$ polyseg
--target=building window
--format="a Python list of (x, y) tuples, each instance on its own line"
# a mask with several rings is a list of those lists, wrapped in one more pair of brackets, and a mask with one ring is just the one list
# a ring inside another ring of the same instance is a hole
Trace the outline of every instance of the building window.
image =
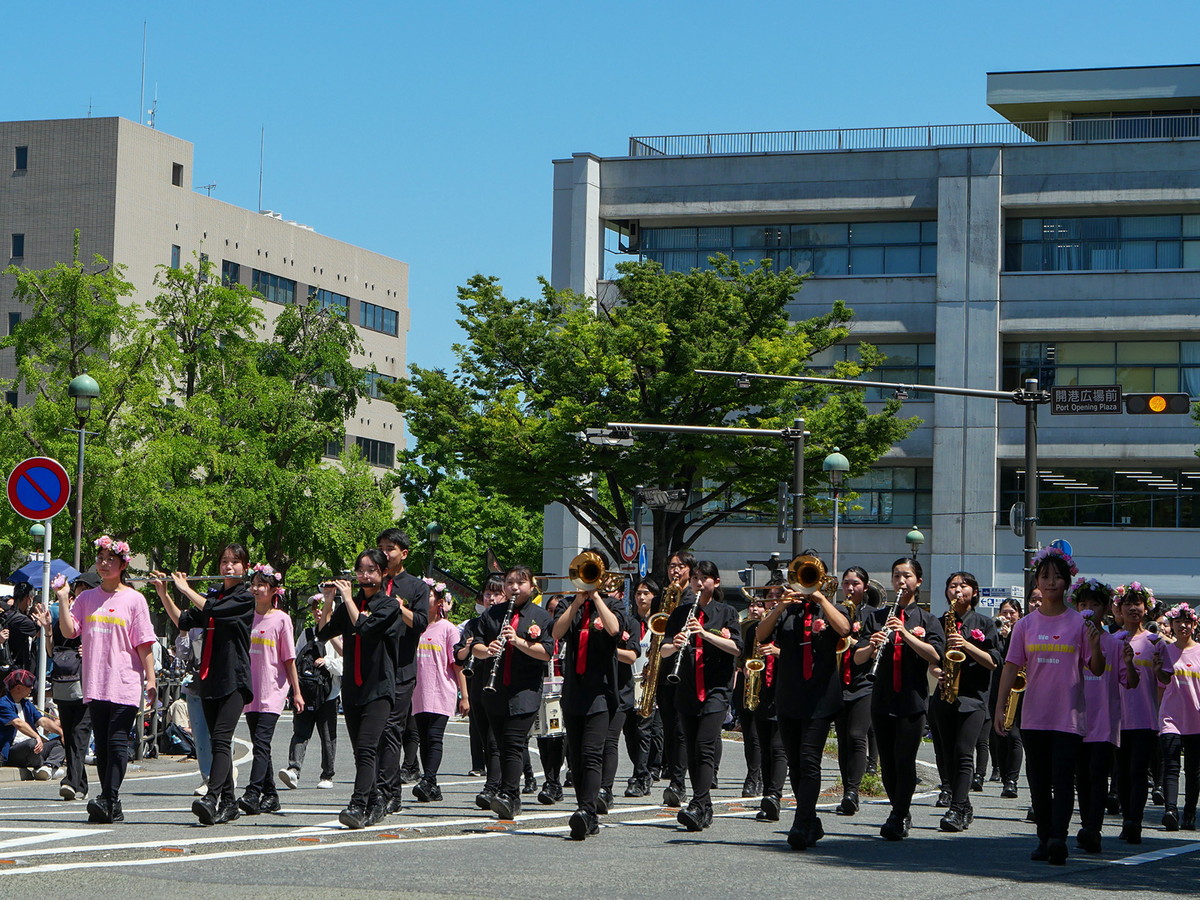
[(340, 457), (344, 449), (344, 441), (340, 439), (326, 441), (323, 456), (327, 458), (331, 458), (336, 459)]
[(289, 305), (295, 302), (296, 282), (270, 273), (255, 269), (252, 274), (252, 290), (268, 301), (285, 305)]
[(1141, 340), (1137, 341), (1077, 341), (1008, 343), (1004, 344), (1002, 377), (1004, 391), (1022, 387), (1025, 379), (1037, 377), (1040, 387), (1104, 385), (1118, 384), (1127, 392), (1185, 392), (1194, 398), (1200, 397), (1200, 341)]
[[(1082, 526), (1107, 527), (1200, 528), (1200, 469), (1161, 469), (1131, 466), (1118, 468), (1039, 468), (1039, 519), (1041, 527), (1059, 527)], [(1013, 503), (1024, 500), (1024, 467), (1006, 466), (1001, 468), (1000, 479), (1002, 521)]]
[[(887, 357), (883, 363), (860, 377), (865, 380), (906, 384), (934, 384), (935, 362), (935, 345), (931, 343), (879, 344), (877, 349)], [(831, 374), (836, 363), (846, 361), (861, 363), (858, 345), (850, 344), (832, 347), (813, 355), (811, 362), (813, 368)], [(876, 401), (891, 399), (894, 393), (891, 389), (865, 388), (865, 400)], [(933, 400), (932, 395), (924, 392), (911, 392), (908, 400)]]
[(18, 404), (18, 392), (14, 391), (5, 391), (5, 401), (9, 406), (16, 407)]
[(394, 464), (395, 444), (363, 437), (356, 437), (356, 443), (366, 461), (373, 466), (392, 468)]
[(225, 285), (233, 285), (240, 284), (240, 264), (227, 260), (222, 260), (222, 283)]
[(175, 186), (183, 186), (184, 168), (182, 164), (174, 163), (172, 166), (172, 184)]
[[(914, 523), (919, 526), (929, 526), (932, 521), (932, 467), (881, 467), (872, 469), (860, 476), (845, 480), (840, 507), (840, 521), (844, 524), (864, 525), (869, 524), (907, 526)], [(811, 521), (821, 523), (832, 523), (833, 518), (831, 510), (823, 515), (812, 514)], [(857, 494), (856, 498), (847, 498), (850, 492)]]
[(15, 150), (14, 171), (23, 171), (27, 169), (28, 165), (28, 146), (16, 146)]
[(360, 326), (376, 331), (394, 335), (398, 335), (398, 315), (396, 311), (388, 308), (365, 302), (360, 302)]
[(22, 316), (22, 312), (14, 312), (10, 311), (8, 314), (8, 334), (12, 335), (15, 329), (21, 321)]
[(1126, 216), (1008, 219), (1005, 231), (1005, 272), (1047, 272), (1194, 269), (1200, 268), (1200, 215), (1151, 215), (1147, 216)]
[(775, 272), (790, 267), (800, 274), (810, 272), (817, 276), (850, 276), (859, 277), (936, 274), (937, 223), (932, 221), (903, 222), (829, 223), (756, 226), (732, 226), (642, 229), (641, 234), (641, 253), (643, 258), (657, 261), (668, 271), (683, 272), (706, 267), (709, 256), (720, 253), (744, 263), (769, 259)]
[(178, 245), (171, 245), (170, 260), (170, 268), (175, 269), (180, 268), (181, 262), (181, 247)]
[(316, 289), (312, 295), (320, 310), (329, 310), (341, 318), (347, 319), (350, 300), (347, 296), (324, 289)]
[(25, 235), (15, 233), (11, 235), (11, 251), (10, 256), (13, 258), (23, 258), (25, 251)]
[(395, 377), (371, 371), (364, 371), (363, 375), (365, 383), (367, 395), (373, 399), (382, 399), (383, 395), (380, 389), (380, 384), (394, 384), (397, 380)]

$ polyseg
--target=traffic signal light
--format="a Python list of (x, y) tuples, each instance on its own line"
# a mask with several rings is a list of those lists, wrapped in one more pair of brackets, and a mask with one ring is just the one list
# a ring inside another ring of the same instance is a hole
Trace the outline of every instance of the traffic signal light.
[(1187, 393), (1136, 393), (1124, 395), (1126, 413), (1135, 414), (1187, 414), (1191, 412), (1191, 399)]

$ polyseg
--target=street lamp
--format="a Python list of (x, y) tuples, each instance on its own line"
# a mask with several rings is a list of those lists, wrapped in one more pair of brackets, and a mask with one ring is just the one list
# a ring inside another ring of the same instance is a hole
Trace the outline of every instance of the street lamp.
[(916, 524), (906, 536), (906, 540), (910, 547), (914, 560), (917, 556), (919, 549), (925, 541), (925, 536), (918, 530)]
[(429, 555), (427, 563), (426, 574), (427, 577), (432, 577), (436, 549), (443, 532), (442, 526), (437, 521), (431, 521), (426, 527), (427, 536), (429, 544)]
[(849, 471), (850, 465), (848, 460), (837, 447), (822, 462), (822, 470), (829, 475), (834, 503), (833, 535), (832, 546), (832, 569), (835, 576), (841, 571), (838, 566), (839, 508), (840, 494), (843, 476)]
[(73, 565), (76, 570), (80, 569), (82, 525), (83, 476), (85, 443), (87, 432), (84, 427), (91, 409), (91, 401), (100, 397), (99, 384), (85, 372), (71, 380), (68, 387), (68, 395), (74, 399), (77, 424), (77, 429), (65, 429), (78, 433), (78, 447), (77, 468), (75, 490), (74, 529), (74, 550)]

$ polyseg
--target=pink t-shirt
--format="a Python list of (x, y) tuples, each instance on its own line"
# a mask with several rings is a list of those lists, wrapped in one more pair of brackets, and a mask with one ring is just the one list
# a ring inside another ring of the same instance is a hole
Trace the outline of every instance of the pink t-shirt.
[(1162, 695), (1160, 709), (1161, 724), (1160, 733), (1188, 735), (1200, 734), (1200, 644), (1194, 644), (1185, 651), (1180, 651), (1176, 645), (1166, 645), (1163, 652), (1164, 668), (1175, 672)]
[(273, 610), (264, 615), (255, 614), (251, 629), (250, 644), (251, 684), (254, 698), (244, 709), (248, 712), (282, 713), (289, 687), (285, 662), (295, 659), (295, 654), (292, 621), (289, 615), (281, 610)]
[(1090, 645), (1087, 639), (1083, 617), (1076, 610), (1068, 609), (1058, 616), (1048, 616), (1037, 610), (1021, 619), (1015, 624), (1006, 661), (1026, 668), (1027, 688), (1022, 701), (1021, 726), (1022, 730), (1049, 730), (1084, 735), (1086, 728), (1083, 671), (1090, 658)]
[(1121, 706), (1120, 694), (1127, 680), (1127, 673), (1123, 658), (1124, 642), (1110, 633), (1101, 632), (1101, 646), (1105, 660), (1105, 670), (1103, 676), (1094, 676), (1087, 668), (1083, 671), (1085, 704), (1087, 715), (1087, 728), (1084, 739), (1085, 743), (1098, 743), (1105, 742), (1119, 745)]
[(1142, 631), (1137, 636), (1127, 640), (1134, 649), (1134, 663), (1139, 674), (1139, 682), (1136, 687), (1121, 691), (1121, 730), (1149, 729), (1157, 731), (1159, 727), (1158, 706), (1159, 688), (1153, 659), (1157, 646), (1167, 646), (1157, 634)]
[(81, 678), (85, 701), (97, 700), (137, 707), (141, 705), (144, 673), (138, 647), (155, 642), (155, 634), (146, 601), (142, 594), (126, 585), (111, 593), (97, 587), (83, 592), (71, 605), (71, 614), (81, 634)]
[(421, 636), (417, 651), (417, 677), (412, 699), (412, 710), (414, 714), (424, 712), (453, 716), (457, 710), (458, 686), (453, 658), (453, 649), (459, 638), (458, 628), (445, 619), (440, 619), (427, 627)]

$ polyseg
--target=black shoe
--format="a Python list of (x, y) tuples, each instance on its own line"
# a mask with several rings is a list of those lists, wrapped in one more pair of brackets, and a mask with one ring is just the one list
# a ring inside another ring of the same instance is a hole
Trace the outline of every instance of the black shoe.
[(624, 794), (625, 798), (638, 798), (648, 796), (650, 791), (650, 787), (647, 778), (630, 778)]
[(808, 845), (807, 834), (807, 829), (798, 823), (792, 826), (787, 835), (786, 841), (792, 849), (800, 851), (806, 850)]
[(568, 769), (564, 774), (562, 786), (568, 788), (574, 786), (572, 772)]
[(399, 812), (403, 810), (402, 795), (399, 792), (387, 798), (385, 802), (381, 799), (379, 806), (383, 811), (379, 817), (381, 820), (384, 816)]
[(539, 793), (537, 798), (540, 803), (544, 805), (550, 805), (563, 800), (563, 793), (561, 785), (547, 781), (543, 785)]
[(867, 762), (865, 773), (873, 776), (878, 775), (878, 762), (875, 758)]
[(780, 817), (781, 806), (780, 799), (772, 795), (764, 795), (760, 804), (760, 809), (755, 818), (760, 821), (779, 821)]
[(360, 803), (351, 802), (339, 815), (339, 822), (343, 825), (350, 829), (356, 830), (361, 829), (367, 826), (369, 820), (366, 808)]
[(119, 799), (110, 802), (109, 807), (109, 823), (123, 823), (125, 820), (121, 803)]
[(900, 841), (908, 837), (912, 817), (908, 816), (900, 817), (893, 811), (880, 829), (880, 834), (885, 840), (892, 841)]
[(1163, 805), (1165, 802), (1165, 795), (1160, 785), (1153, 785), (1151, 792), (1151, 799), (1154, 805)]
[(260, 799), (258, 795), (247, 793), (237, 800), (238, 807), (247, 815), (251, 816), (260, 814)]
[(435, 780), (426, 775), (424, 778), (415, 785), (413, 791), (415, 799), (420, 802), (430, 802), (441, 801), (443, 797), (440, 787)]
[(763, 786), (761, 777), (757, 776), (752, 773), (747, 775), (742, 787), (741, 796), (744, 798), (761, 797), (763, 793)]
[(860, 808), (860, 803), (857, 791), (846, 791), (836, 810), (836, 815), (849, 816), (856, 815)]
[(1142, 842), (1142, 829), (1140, 823), (1125, 823), (1119, 836), (1120, 840), (1132, 845), (1140, 845)]
[(1002, 777), (1000, 771), (998, 767), (993, 767), (990, 776), (988, 780), (991, 782), (1002, 782)]
[(1114, 792), (1108, 794), (1106, 801), (1106, 814), (1115, 815), (1121, 813), (1121, 806), (1119, 796)]
[(1048, 862), (1052, 865), (1065, 865), (1069, 854), (1066, 842), (1060, 838), (1049, 840), (1047, 847)]
[(264, 814), (275, 813), (279, 812), (281, 808), (278, 795), (272, 794), (261, 798), (258, 805), (259, 812)]
[(715, 790), (719, 789), (719, 782), (718, 777), (716, 773), (714, 773), (710, 787), (711, 790)]
[(935, 803), (935, 808), (948, 808), (952, 801), (952, 797), (951, 792), (943, 788), (941, 788), (937, 799)]
[(523, 785), (522, 794), (536, 794), (538, 791), (538, 785), (536, 779), (532, 773), (530, 773), (525, 775)]
[(482, 791), (477, 794), (475, 800), (477, 807), (483, 810), (491, 810), (491, 802), (496, 796), (496, 792), (489, 788), (485, 787)]
[(974, 814), (973, 807), (968, 800), (964, 806), (963, 810), (964, 820), (968, 829), (973, 824), (974, 823)]
[(383, 820), (390, 812), (402, 809), (399, 796), (393, 797), (385, 797), (380, 793), (374, 793), (366, 806), (366, 826), (372, 826)]
[(677, 814), (677, 821), (682, 825), (690, 832), (700, 832), (705, 826), (705, 816), (703, 811), (693, 804), (689, 804), (687, 807), (681, 808)]
[(420, 768), (414, 765), (401, 768), (399, 775), (400, 784), (406, 784), (415, 783), (420, 777)]
[(88, 822), (95, 824), (107, 824), (111, 822), (110, 816), (109, 803), (107, 799), (96, 797), (87, 802)]
[(1101, 833), (1097, 830), (1086, 828), (1081, 828), (1076, 836), (1076, 842), (1078, 847), (1082, 850), (1088, 853), (1100, 853), (1102, 849)]
[(601, 788), (597, 794), (596, 803), (596, 810), (599, 815), (607, 815), (614, 803), (614, 798), (611, 790), (607, 788)]
[(1172, 805), (1167, 805), (1162, 818), (1162, 824), (1165, 830), (1169, 832), (1178, 831), (1180, 822), (1177, 808)]
[(1018, 789), (1015, 781), (1004, 781), (1000, 797), (1007, 799), (1012, 799), (1018, 797)]
[(1181, 828), (1184, 830), (1196, 830), (1196, 812), (1194, 809), (1189, 811), (1189, 810), (1185, 808), (1181, 822)]
[(806, 834), (806, 839), (809, 846), (815, 845), (825, 834), (820, 818), (815, 818), (809, 822)]
[(671, 784), (664, 790), (663, 799), (663, 805), (670, 807), (683, 807), (687, 801), (687, 793), (682, 785)]
[(967, 830), (967, 825), (963, 809), (956, 805), (950, 808), (942, 817), (939, 824), (939, 830), (943, 832), (952, 833), (958, 833)]
[(650, 770), (650, 779), (652, 783), (661, 780), (661, 769), (652, 767)]
[(239, 808), (237, 802), (230, 798), (218, 807), (213, 823), (215, 825), (224, 824), (239, 817)]
[[(194, 814), (202, 825), (209, 826), (216, 824), (218, 808), (218, 802), (216, 798), (210, 795), (206, 795), (193, 801), (191, 809)], [(89, 813), (92, 805), (93, 800), (89, 805)]]
[(583, 840), (588, 836), (599, 834), (599, 822), (596, 816), (582, 809), (578, 809), (571, 815), (569, 822), (571, 840)]
[(1044, 862), (1050, 860), (1048, 844), (1040, 841), (1036, 848), (1030, 853), (1030, 860), (1036, 862)]
[(1028, 823), (1032, 823), (1036, 824), (1036, 820), (1034, 810), (1032, 806), (1030, 806), (1027, 811), (1025, 821)]
[(977, 772), (973, 777), (970, 790), (974, 792), (982, 792), (984, 783), (984, 777), (982, 773)]
[(519, 797), (502, 794), (497, 794), (491, 801), (491, 810), (502, 820), (513, 820), (520, 812), (520, 802)]

